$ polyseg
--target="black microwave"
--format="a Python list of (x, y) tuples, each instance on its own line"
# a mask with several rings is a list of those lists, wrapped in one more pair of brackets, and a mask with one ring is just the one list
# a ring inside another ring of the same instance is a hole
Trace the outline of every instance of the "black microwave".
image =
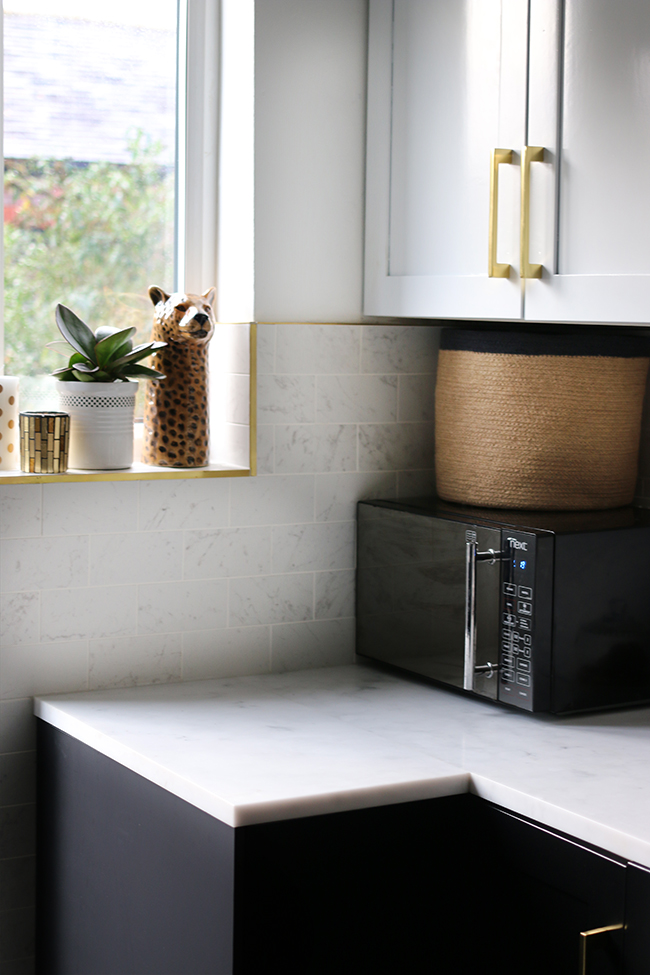
[(462, 507), (431, 498), (402, 501), (366, 501), (358, 504), (357, 619), (357, 654), (487, 699), (502, 702), (529, 711), (563, 713), (650, 703), (650, 511), (631, 507), (599, 512), (529, 512)]

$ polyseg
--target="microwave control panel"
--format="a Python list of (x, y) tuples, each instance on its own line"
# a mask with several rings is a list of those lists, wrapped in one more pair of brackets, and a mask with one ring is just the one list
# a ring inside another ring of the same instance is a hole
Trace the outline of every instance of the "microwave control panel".
[(532, 709), (533, 699), (533, 655), (535, 599), (535, 535), (511, 530), (502, 530), (501, 616), (500, 639), (499, 700), (526, 709)]

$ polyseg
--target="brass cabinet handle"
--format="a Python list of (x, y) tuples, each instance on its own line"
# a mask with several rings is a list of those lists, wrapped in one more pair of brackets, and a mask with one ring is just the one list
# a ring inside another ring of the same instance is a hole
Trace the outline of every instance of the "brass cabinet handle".
[(624, 924), (620, 923), (618, 924), (610, 925), (596, 928), (580, 932), (580, 975), (587, 975), (587, 946), (589, 938), (595, 936), (608, 932), (624, 929)]
[(542, 274), (542, 264), (529, 264), (530, 206), (530, 162), (544, 162), (544, 147), (525, 146), (522, 151), (521, 172), (521, 197), (520, 274), (521, 278), (540, 278)]
[(509, 278), (511, 264), (497, 262), (497, 232), (498, 210), (498, 168), (500, 164), (512, 164), (513, 150), (499, 149), (494, 149), (491, 154), (490, 185), (489, 232), (488, 277)]

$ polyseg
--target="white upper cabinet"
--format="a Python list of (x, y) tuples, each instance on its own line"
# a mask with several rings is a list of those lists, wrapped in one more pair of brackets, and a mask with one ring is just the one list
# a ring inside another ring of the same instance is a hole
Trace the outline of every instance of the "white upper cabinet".
[(649, 322), (650, 311), (650, 0), (442, 0), (370, 0), (370, 23), (366, 215), (365, 315), (583, 322)]
[[(365, 314), (394, 316), (520, 318), (521, 290), (518, 277), (519, 253), (519, 197), (518, 160), (525, 133), (527, 3), (510, 0), (370, 0), (370, 20), (366, 221)], [(498, 165), (497, 262), (512, 265), (509, 278), (489, 278), (487, 274), (491, 153), (496, 148), (515, 149), (513, 162)]]

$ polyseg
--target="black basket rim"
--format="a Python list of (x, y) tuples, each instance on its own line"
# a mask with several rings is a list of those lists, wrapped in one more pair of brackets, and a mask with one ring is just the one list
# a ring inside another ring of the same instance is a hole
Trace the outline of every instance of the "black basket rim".
[(650, 337), (644, 335), (640, 336), (586, 332), (582, 334), (564, 334), (535, 331), (514, 331), (485, 330), (444, 327), (441, 334), (440, 349), (503, 355), (583, 357), (640, 358), (650, 357)]

